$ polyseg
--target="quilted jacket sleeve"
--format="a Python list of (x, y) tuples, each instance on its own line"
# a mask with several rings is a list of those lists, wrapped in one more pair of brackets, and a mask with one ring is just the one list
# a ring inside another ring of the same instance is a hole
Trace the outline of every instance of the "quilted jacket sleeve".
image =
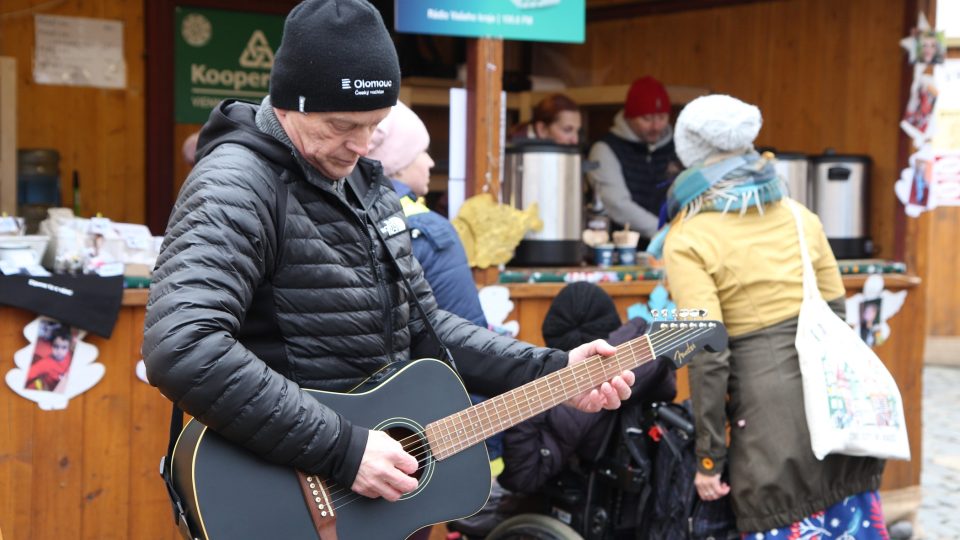
[[(455, 360), (459, 372), (470, 392), (486, 396), (495, 396), (566, 366), (568, 361), (567, 352), (532, 345), (499, 334), (438, 308), (435, 298), (419, 264), (409, 256), (405, 272), (440, 339), (449, 349)], [(418, 311), (411, 306), (411, 353), (414, 358), (427, 357), (439, 357), (438, 346), (431, 337)]]
[(194, 170), (182, 190), (168, 224), (167, 236), (155, 269), (146, 315), (143, 353), (150, 382), (188, 413), (232, 441), (272, 461), (330, 477), (342, 485), (352, 485), (358, 463), (345, 463), (348, 448), (365, 447), (367, 431), (352, 427), (241, 345), (235, 338), (254, 293), (265, 272), (266, 261), (273, 260), (276, 236), (272, 214), (275, 198), (273, 171), (252, 153), (230, 144), (220, 147)]

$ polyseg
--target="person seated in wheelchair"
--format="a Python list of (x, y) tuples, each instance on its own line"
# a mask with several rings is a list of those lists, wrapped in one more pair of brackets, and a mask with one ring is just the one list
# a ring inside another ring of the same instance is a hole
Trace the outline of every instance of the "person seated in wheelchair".
[[(593, 415), (583, 414), (569, 407), (555, 407), (504, 432), (503, 443), (504, 470), (497, 478), (488, 504), (476, 516), (447, 525), (450, 529), (464, 533), (471, 539), (486, 537), (499, 524), (511, 516), (523, 512), (550, 512), (550, 499), (566, 496), (574, 506), (581, 497), (576, 493), (561, 494), (565, 487), (562, 477), (567, 472), (577, 475), (604, 459), (621, 416), (612, 411)], [(613, 300), (598, 285), (578, 281), (563, 288), (552, 303), (543, 323), (542, 330), (545, 342), (551, 346), (605, 339), (612, 345), (619, 345), (646, 333), (647, 321), (638, 318), (622, 323)], [(632, 397), (622, 408), (637, 423), (642, 412), (655, 402), (672, 401), (676, 395), (676, 374), (668, 363), (655, 360), (633, 370), (636, 376)], [(648, 470), (641, 474), (645, 479), (650, 475)], [(609, 478), (616, 485), (618, 479)]]

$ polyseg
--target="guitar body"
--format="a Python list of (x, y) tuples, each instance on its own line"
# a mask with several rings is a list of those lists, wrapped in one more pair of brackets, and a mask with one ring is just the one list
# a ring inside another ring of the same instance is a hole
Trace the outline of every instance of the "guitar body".
[[(174, 484), (184, 503), (192, 532), (208, 540), (230, 540), (280, 538), (293, 540), (318, 538), (295, 471), (291, 468), (270, 463), (231, 443), (193, 419), (185, 428), (175, 447), (172, 467)], [(484, 444), (480, 442), (441, 461), (420, 457), (419, 487), (396, 502), (363, 497), (328, 481), (331, 502), (335, 510), (335, 537), (342, 540), (402, 539), (425, 526), (471, 515), (479, 510), (487, 500), (491, 482), (489, 462)], [(469, 397), (459, 378), (447, 365), (439, 361), (427, 359), (406, 364), (374, 387), (345, 394), (309, 390), (311, 395), (356, 425), (386, 431), (399, 440), (423, 431), (429, 423), (470, 407)], [(427, 443), (417, 438), (417, 448)]]

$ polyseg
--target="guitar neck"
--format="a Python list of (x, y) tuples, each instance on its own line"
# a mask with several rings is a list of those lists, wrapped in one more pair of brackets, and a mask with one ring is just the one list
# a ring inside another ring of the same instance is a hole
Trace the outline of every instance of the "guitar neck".
[(584, 392), (593, 388), (626, 370), (632, 369), (652, 360), (654, 356), (649, 338), (645, 335), (620, 345), (615, 354), (609, 357), (593, 356), (583, 362), (564, 368), (496, 397), (484, 401), (469, 408), (431, 423), (425, 429), (434, 458), (441, 460), (490, 437)]

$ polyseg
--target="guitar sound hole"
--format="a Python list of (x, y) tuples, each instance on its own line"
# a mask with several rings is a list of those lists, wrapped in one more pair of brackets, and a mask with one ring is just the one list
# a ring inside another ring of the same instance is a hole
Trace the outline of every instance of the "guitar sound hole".
[(396, 426), (385, 429), (387, 434), (402, 444), (404, 450), (418, 460), (419, 467), (415, 473), (411, 475), (419, 481), (422, 477), (431, 459), (428, 443), (421, 433), (416, 433), (409, 428)]

